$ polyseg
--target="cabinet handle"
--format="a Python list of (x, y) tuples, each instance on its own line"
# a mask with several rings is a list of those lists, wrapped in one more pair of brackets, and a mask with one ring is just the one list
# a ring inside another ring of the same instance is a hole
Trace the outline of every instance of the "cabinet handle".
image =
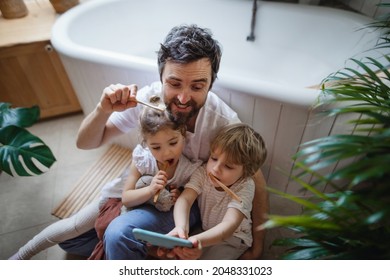
[(46, 44), (48, 45), (44, 45), (46, 46), (44, 47), (47, 52), (53, 52), (53, 50), (54, 50), (52, 45), (50, 44)]

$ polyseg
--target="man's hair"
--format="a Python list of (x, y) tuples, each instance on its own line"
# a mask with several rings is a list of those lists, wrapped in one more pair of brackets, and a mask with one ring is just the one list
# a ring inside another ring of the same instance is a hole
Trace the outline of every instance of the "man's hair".
[(248, 125), (243, 123), (235, 123), (237, 124), (232, 124), (222, 127), (218, 132), (216, 136), (211, 143), (210, 151), (218, 151), (226, 154), (226, 160), (230, 163), (243, 166), (243, 178), (246, 178), (255, 174), (265, 161), (267, 155), (267, 151), (263, 140), (259, 133), (258, 133)]
[(212, 38), (212, 34), (209, 29), (201, 28), (196, 25), (181, 25), (173, 28), (171, 30), (166, 37), (164, 43), (162, 43), (159, 51), (158, 52), (158, 66), (160, 75), (160, 79), (162, 79), (162, 74), (167, 61), (171, 61), (177, 63), (189, 63), (204, 58), (210, 59), (212, 73), (210, 89), (217, 77), (222, 53), (220, 45), (218, 41)]
[[(160, 131), (168, 128), (173, 130), (178, 131), (185, 137), (186, 131), (186, 126), (177, 122), (172, 121), (169, 117), (167, 111), (161, 111), (151, 108), (145, 106), (141, 114), (139, 119), (140, 125), (140, 130), (143, 140), (149, 135), (154, 135)], [(158, 106), (162, 102), (160, 96), (152, 96), (149, 101), (152, 104)]]

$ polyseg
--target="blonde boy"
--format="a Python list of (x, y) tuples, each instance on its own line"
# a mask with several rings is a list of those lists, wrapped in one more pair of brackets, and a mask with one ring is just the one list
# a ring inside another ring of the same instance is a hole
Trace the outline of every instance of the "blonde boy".
[[(175, 227), (169, 234), (188, 239), (193, 243), (194, 248), (177, 247), (172, 251), (179, 259), (237, 259), (252, 245), (251, 220), (252, 201), (254, 196), (255, 184), (252, 177), (265, 161), (267, 152), (262, 137), (248, 125), (241, 123), (224, 126), (211, 143), (211, 153), (207, 163), (198, 168), (191, 177), (190, 181), (185, 185), (185, 189), (175, 204), (174, 213)], [(190, 208), (197, 198), (201, 213), (202, 227), (202, 232), (189, 237), (189, 218)]]

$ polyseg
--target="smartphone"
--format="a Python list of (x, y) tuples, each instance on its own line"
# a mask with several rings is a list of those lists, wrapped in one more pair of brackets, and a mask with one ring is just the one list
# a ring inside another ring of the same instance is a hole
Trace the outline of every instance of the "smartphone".
[(187, 247), (192, 248), (193, 244), (188, 240), (159, 233), (138, 228), (134, 228), (132, 232), (133, 232), (134, 237), (138, 240), (144, 242), (146, 242), (152, 245), (166, 248), (171, 249), (177, 246), (183, 247)]

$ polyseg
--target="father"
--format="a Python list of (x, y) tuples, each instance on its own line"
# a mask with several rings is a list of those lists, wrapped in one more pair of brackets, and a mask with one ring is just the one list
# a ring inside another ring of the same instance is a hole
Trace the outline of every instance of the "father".
[[(185, 123), (187, 127), (186, 145), (184, 153), (188, 158), (207, 160), (209, 153), (209, 143), (218, 128), (227, 124), (240, 121), (235, 112), (213, 93), (209, 91), (217, 77), (221, 56), (221, 49), (218, 42), (212, 38), (210, 31), (193, 25), (181, 25), (173, 28), (167, 36), (158, 53), (158, 64), (161, 82), (154, 83), (150, 86), (138, 90), (136, 85), (125, 86), (120, 84), (112, 85), (104, 89), (101, 99), (94, 111), (89, 114), (82, 123), (78, 134), (77, 147), (84, 149), (92, 149), (107, 143), (117, 136), (127, 132), (133, 128), (138, 127), (138, 117), (142, 107), (137, 105), (136, 99), (142, 99), (153, 94), (162, 94), (164, 101), (173, 120)], [(132, 228), (136, 227), (166, 233), (170, 231), (174, 226), (172, 211), (168, 212), (160, 212), (153, 207), (146, 205), (142, 205), (136, 209), (118, 217), (112, 221), (106, 231), (104, 239), (105, 252), (108, 259), (144, 259), (147, 255), (147, 248), (135, 240), (132, 234)], [(267, 195), (265, 189), (265, 181), (260, 170), (255, 174), (256, 189), (252, 213), (253, 225), (253, 246), (240, 257), (244, 259), (260, 259), (263, 247), (264, 231), (259, 229), (259, 225), (264, 221), (267, 210)], [(69, 246), (70, 243), (61, 245), (64, 250), (75, 252)], [(95, 238), (92, 230), (86, 234), (88, 238)], [(192, 219), (193, 225), (197, 219)]]

